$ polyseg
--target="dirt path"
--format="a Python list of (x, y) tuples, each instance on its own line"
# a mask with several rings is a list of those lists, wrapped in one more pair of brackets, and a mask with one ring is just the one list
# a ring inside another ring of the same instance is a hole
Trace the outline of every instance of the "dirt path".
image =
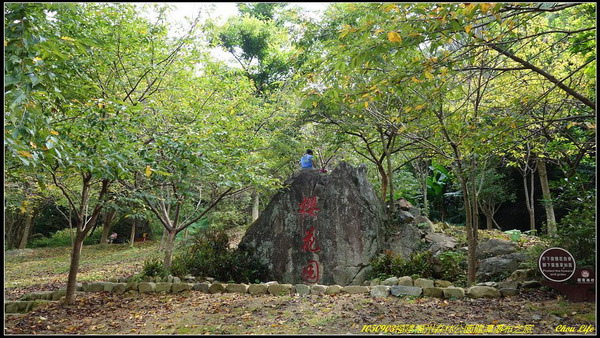
[(235, 294), (205, 294), (195, 291), (185, 294), (144, 294), (129, 298), (107, 293), (86, 293), (79, 297), (75, 305), (67, 306), (56, 303), (23, 315), (7, 316), (5, 322), (5, 334), (351, 334), (360, 334), (365, 325), (396, 325), (386, 327), (397, 332), (430, 329), (455, 330), (494, 330), (498, 333), (520, 333), (514, 330), (528, 330), (534, 334), (555, 334), (558, 326), (579, 328), (583, 325), (592, 325), (595, 329), (595, 304), (585, 303), (573, 304), (557, 299), (556, 294), (534, 290), (512, 298), (447, 300), (428, 298), (411, 299), (385, 298), (375, 298), (365, 295), (309, 296), (258, 296)]

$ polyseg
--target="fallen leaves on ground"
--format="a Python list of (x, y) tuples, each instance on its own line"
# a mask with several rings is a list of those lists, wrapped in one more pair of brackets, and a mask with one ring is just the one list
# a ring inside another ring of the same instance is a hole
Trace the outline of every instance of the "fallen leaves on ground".
[(569, 303), (562, 300), (555, 293), (539, 290), (529, 290), (516, 297), (493, 299), (476, 299), (446, 300), (431, 298), (403, 299), (391, 297), (385, 298), (373, 298), (367, 295), (305, 296), (254, 296), (247, 294), (205, 294), (194, 291), (184, 294), (143, 294), (129, 298), (104, 292), (82, 294), (73, 305), (52, 304), (26, 314), (5, 317), (5, 334), (317, 334), (360, 334), (363, 325), (435, 324), (458, 325), (478, 324), (483, 325), (534, 325), (533, 334), (552, 334), (558, 325), (576, 326), (595, 323), (595, 304), (585, 303)]

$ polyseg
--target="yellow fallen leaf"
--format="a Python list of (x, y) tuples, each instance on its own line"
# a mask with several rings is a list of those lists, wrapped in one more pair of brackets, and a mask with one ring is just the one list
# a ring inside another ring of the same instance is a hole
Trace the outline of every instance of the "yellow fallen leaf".
[(26, 151), (18, 151), (18, 155), (19, 154), (22, 156), (30, 158), (33, 157), (32, 154)]
[(465, 28), (466, 33), (468, 33), (472, 30), (473, 26), (471, 23), (469, 26), (468, 24)]
[(50, 130), (50, 134), (55, 135), (59, 135), (59, 133), (58, 132), (54, 130)]
[(402, 42), (402, 38), (401, 37), (397, 32), (391, 31), (392, 32), (388, 32), (387, 37), (390, 42), (395, 42), (400, 43)]
[(148, 177), (150, 177), (152, 173), (152, 169), (149, 165), (147, 166), (146, 167), (145, 172), (145, 176)]

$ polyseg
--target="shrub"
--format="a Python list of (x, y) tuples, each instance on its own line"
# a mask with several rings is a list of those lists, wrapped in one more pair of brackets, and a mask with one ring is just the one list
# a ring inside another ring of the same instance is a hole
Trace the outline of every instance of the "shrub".
[(418, 275), (422, 277), (431, 277), (433, 273), (431, 265), (431, 252), (427, 251), (413, 253), (407, 261), (401, 255), (389, 250), (386, 250), (381, 254), (373, 258), (370, 263), (372, 269), (367, 278), (384, 278), (394, 276), (403, 276)]
[(190, 274), (197, 276), (209, 276), (224, 281), (231, 281), (247, 283), (265, 279), (266, 271), (262, 266), (254, 261), (247, 252), (237, 250), (229, 249), (229, 239), (227, 235), (223, 230), (207, 229), (203, 229), (193, 237), (192, 244), (174, 258), (172, 266), (172, 270), (173, 274), (181, 276), (181, 275)]
[(147, 276), (154, 277), (158, 276), (161, 277), (165, 277), (169, 275), (169, 270), (165, 269), (164, 265), (162, 260), (158, 258), (150, 258), (144, 262), (144, 265), (141, 274), (143, 276)]
[[(31, 248), (50, 247), (68, 247), (72, 246), (71, 237), (71, 229), (66, 228), (58, 231), (53, 234), (48, 239), (47, 237), (37, 238), (33, 240), (28, 243), (27, 247)], [(84, 245), (98, 244), (100, 240), (101, 235), (101, 231), (95, 231), (92, 235), (85, 238), (84, 241)], [(75, 235), (75, 231), (73, 231), (73, 238)]]
[(559, 223), (557, 232), (558, 236), (554, 241), (555, 245), (563, 248), (570, 252), (574, 257), (578, 267), (594, 267), (596, 256), (596, 225), (595, 198), (589, 198), (582, 202), (580, 206), (566, 215)]
[(441, 271), (439, 275), (437, 275), (438, 278), (451, 281), (465, 284), (466, 280), (467, 260), (466, 254), (462, 251), (446, 251), (437, 256), (441, 266)]

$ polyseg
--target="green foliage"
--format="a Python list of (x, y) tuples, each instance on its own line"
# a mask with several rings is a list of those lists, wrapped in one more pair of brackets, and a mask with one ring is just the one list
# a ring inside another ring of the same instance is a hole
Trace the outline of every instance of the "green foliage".
[[(67, 247), (72, 246), (71, 238), (75, 236), (75, 232), (71, 233), (72, 230), (67, 228), (58, 231), (53, 234), (48, 238), (44, 237), (32, 240), (28, 243), (27, 248), (53, 247)], [(101, 231), (95, 231), (92, 235), (85, 238), (84, 241), (84, 245), (98, 244), (100, 240), (101, 235)]]
[(408, 260), (404, 259), (401, 254), (394, 253), (393, 251), (387, 250), (372, 259), (370, 263), (372, 269), (369, 274), (368, 278), (382, 278), (394, 276), (398, 277), (405, 276), (418, 275), (425, 278), (433, 276), (433, 272), (431, 266), (431, 252), (427, 251), (413, 253)]
[(163, 262), (160, 258), (151, 258), (145, 261), (142, 269), (141, 276), (147, 276), (154, 277), (158, 276), (161, 277), (165, 277), (169, 275), (169, 270), (165, 269)]
[(595, 189), (593, 189), (590, 195), (585, 198), (580, 199), (579, 205), (559, 221), (558, 228), (558, 236), (554, 241), (555, 245), (563, 248), (571, 253), (574, 257), (578, 267), (594, 267), (596, 260), (596, 241), (597, 235), (596, 224)]
[(236, 227), (240, 227), (246, 225), (248, 222), (248, 213), (245, 209), (240, 209), (239, 206), (232, 205), (226, 210), (222, 210), (214, 211), (209, 217), (208, 221), (212, 227), (219, 229), (227, 230)]
[(224, 231), (210, 228), (204, 229), (194, 236), (192, 244), (174, 257), (172, 265), (175, 269), (172, 269), (173, 274), (181, 275), (190, 274), (197, 276), (212, 277), (222, 281), (231, 281), (247, 283), (253, 282), (256, 280), (264, 280), (265, 276), (265, 272), (264, 268), (250, 258), (247, 252), (235, 250), (229, 248), (229, 239), (227, 235)]
[(441, 279), (451, 281), (459, 284), (466, 285), (467, 258), (465, 252), (461, 251), (445, 251), (436, 257), (439, 261), (441, 265), (441, 272), (436, 277)]

